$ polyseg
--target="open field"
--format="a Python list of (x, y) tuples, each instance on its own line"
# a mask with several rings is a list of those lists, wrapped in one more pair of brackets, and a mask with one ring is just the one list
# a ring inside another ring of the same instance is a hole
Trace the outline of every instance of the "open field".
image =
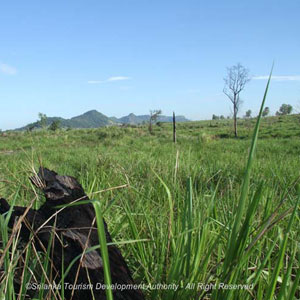
[[(299, 278), (299, 215), (294, 208), (299, 194), (297, 187), (300, 177), (300, 115), (263, 118), (261, 125), (256, 152), (250, 179), (249, 191), (242, 214), (241, 233), (240, 248), (228, 259), (230, 237), (241, 193), (243, 178), (256, 119), (239, 120), (239, 139), (233, 137), (232, 120), (203, 121), (177, 124), (177, 144), (172, 144), (172, 124), (163, 123), (159, 126), (154, 126), (154, 135), (150, 135), (146, 126), (97, 128), (99, 129), (20, 132), (8, 132), (0, 136), (0, 196), (12, 202), (15, 197), (17, 205), (24, 205), (36, 196), (28, 180), (32, 167), (38, 168), (40, 164), (59, 173), (75, 176), (93, 199), (99, 199), (105, 208), (113, 199), (113, 204), (104, 216), (115, 242), (146, 239), (142, 242), (124, 244), (120, 246), (137, 283), (174, 283), (179, 285), (177, 290), (145, 290), (146, 299), (291, 299), (300, 296), (297, 282)], [(254, 284), (253, 289), (214, 289), (206, 291), (203, 284)], [(128, 183), (128, 187), (93, 195), (94, 192)], [(34, 204), (39, 208), (43, 197)], [(190, 283), (196, 283), (196, 287), (186, 287)], [(293, 222), (288, 224), (295, 211)]]

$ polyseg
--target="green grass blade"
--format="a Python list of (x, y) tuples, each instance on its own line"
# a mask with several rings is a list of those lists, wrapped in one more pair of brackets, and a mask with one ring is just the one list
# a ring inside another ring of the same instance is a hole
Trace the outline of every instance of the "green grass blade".
[(100, 203), (95, 201), (93, 204), (95, 209), (97, 226), (99, 241), (101, 249), (101, 256), (103, 261), (104, 279), (107, 288), (106, 289), (106, 294), (107, 300), (113, 300), (113, 296), (111, 286), (111, 279), (110, 268), (108, 252), (104, 223), (102, 215), (101, 207)]

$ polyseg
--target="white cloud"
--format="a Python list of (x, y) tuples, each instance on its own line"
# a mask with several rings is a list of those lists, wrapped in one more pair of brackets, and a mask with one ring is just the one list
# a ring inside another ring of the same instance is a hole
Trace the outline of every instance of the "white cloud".
[(122, 76), (114, 76), (116, 77), (111, 77), (106, 80), (109, 81), (120, 81), (132, 79), (130, 77)]
[(15, 75), (17, 72), (16, 68), (13, 67), (3, 63), (0, 63), (0, 72), (8, 75)]
[[(298, 75), (291, 75), (289, 76), (272, 76), (272, 80), (279, 81), (300, 81), (300, 76)], [(257, 80), (267, 80), (269, 79), (269, 75), (265, 75), (261, 76), (256, 76), (252, 77), (252, 79)]]
[(111, 77), (110, 77), (105, 80), (91, 80), (87, 82), (90, 84), (99, 84), (109, 82), (122, 81), (126, 80), (130, 80), (132, 78), (125, 76), (113, 76)]

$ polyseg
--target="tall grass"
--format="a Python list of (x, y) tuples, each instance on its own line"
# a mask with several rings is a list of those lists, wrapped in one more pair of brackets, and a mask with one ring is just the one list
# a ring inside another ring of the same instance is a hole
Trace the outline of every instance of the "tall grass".
[[(270, 82), (269, 78), (258, 118), (248, 121), (255, 127), (250, 140), (248, 127), (241, 126), (242, 139), (233, 139), (230, 134), (231, 124), (226, 120), (211, 124), (207, 122), (177, 124), (177, 146), (172, 143), (171, 127), (166, 123), (152, 136), (148, 135), (146, 127), (101, 129), (52, 133), (44, 132), (20, 135), (20, 146), (13, 137), (7, 140), (6, 147), (15, 150), (14, 156), (2, 160), (2, 174), (7, 174), (7, 182), (0, 182), (0, 190), (12, 203), (26, 204), (35, 194), (24, 178), (28, 165), (38, 165), (28, 152), (34, 144), (33, 156), (38, 152), (45, 166), (62, 173), (77, 177), (93, 200), (96, 212), (99, 237), (99, 246), (104, 263), (106, 285), (110, 283), (108, 256), (102, 216), (106, 219), (114, 242), (121, 248), (136, 281), (153, 285), (144, 291), (147, 299), (269, 299), (299, 299), (299, 234), (298, 217), (300, 144), (296, 124), (293, 116), (282, 123), (277, 119), (261, 119), (261, 113), (265, 102)], [(20, 287), (16, 291), (12, 282), (19, 276), (17, 267), (22, 251), (18, 246), (18, 231), (9, 231), (7, 223), (10, 212), (5, 216), (0, 216), (3, 263), (1, 277), (0, 299), (24, 299), (27, 283), (31, 281), (51, 281), (51, 259), (46, 248), (44, 253), (37, 253), (31, 245), (26, 245), (23, 274)], [(63, 290), (46, 293), (38, 290), (34, 296), (38, 299), (64, 299)], [(230, 286), (241, 284), (250, 288), (223, 289), (222, 284)], [(155, 289), (157, 283), (168, 284), (170, 289)], [(199, 134), (204, 133), (211, 138), (199, 139)], [(18, 146), (28, 147), (25, 152), (19, 151)], [(13, 233), (13, 241), (7, 249), (6, 246)], [(108, 288), (107, 299), (112, 299), (112, 293)], [(294, 134), (295, 139), (286, 139), (289, 134)], [(67, 275), (71, 266), (61, 271)], [(259, 139), (259, 128), (265, 138)], [(279, 132), (281, 136), (273, 137), (273, 132)], [(123, 186), (122, 190), (112, 188), (116, 186)], [(38, 207), (42, 202), (42, 198), (36, 202)], [(14, 182), (21, 187), (18, 192)], [(20, 170), (21, 161), (25, 167)]]
[(101, 252), (101, 256), (103, 263), (104, 278), (104, 282), (106, 286), (106, 292), (107, 300), (113, 300), (113, 298), (111, 286), (111, 278), (109, 261), (107, 245), (106, 241), (106, 237), (103, 219), (102, 212), (102, 208), (99, 202), (98, 201), (94, 201), (93, 203), (96, 215), (97, 228), (98, 232), (99, 241)]

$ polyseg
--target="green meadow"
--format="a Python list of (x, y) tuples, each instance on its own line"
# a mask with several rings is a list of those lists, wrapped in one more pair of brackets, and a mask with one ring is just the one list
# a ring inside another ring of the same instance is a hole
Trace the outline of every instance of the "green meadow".
[[(45, 201), (40, 193), (35, 191), (27, 178), (41, 165), (62, 174), (74, 176), (80, 182), (91, 199), (99, 200), (103, 211), (108, 207), (104, 215), (114, 242), (118, 243), (137, 283), (152, 284), (176, 284), (178, 289), (144, 289), (145, 299), (264, 299), (299, 299), (299, 237), (300, 233), (298, 208), (300, 169), (300, 115), (294, 115), (262, 118), (257, 143), (248, 182), (245, 186), (245, 177), (253, 134), (255, 130), (256, 118), (238, 120), (238, 138), (233, 137), (233, 120), (217, 120), (181, 123), (177, 123), (177, 144), (172, 143), (172, 123), (163, 123), (153, 126), (153, 134), (149, 133), (147, 125), (75, 130), (38, 130), (30, 132), (8, 132), (0, 134), (0, 196), (17, 205), (26, 205), (34, 198), (36, 209)], [(18, 248), (12, 246), (13, 258), (5, 264), (0, 275), (0, 299), (17, 299), (11, 283), (17, 266)], [(27, 262), (30, 269), (40, 277), (37, 260), (33, 258)], [(4, 226), (5, 218), (1, 217), (2, 240), (9, 238), (10, 231)], [(6, 297), (1, 295), (6, 290)]]

